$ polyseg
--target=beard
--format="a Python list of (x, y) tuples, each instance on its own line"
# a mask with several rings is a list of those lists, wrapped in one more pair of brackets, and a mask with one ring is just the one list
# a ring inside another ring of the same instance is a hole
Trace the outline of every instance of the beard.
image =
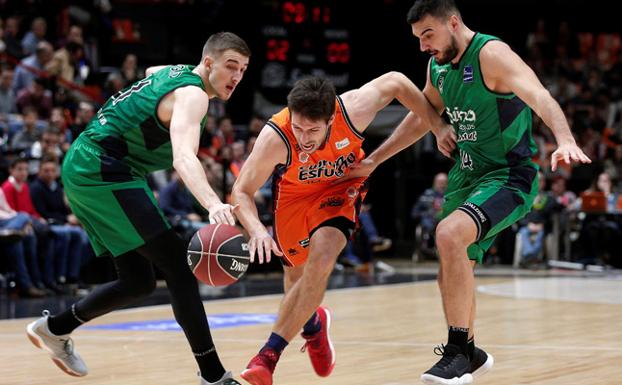
[(457, 42), (454, 36), (451, 36), (451, 40), (449, 45), (441, 51), (441, 57), (436, 60), (437, 64), (444, 65), (448, 63), (454, 59), (458, 54), (458, 49)]

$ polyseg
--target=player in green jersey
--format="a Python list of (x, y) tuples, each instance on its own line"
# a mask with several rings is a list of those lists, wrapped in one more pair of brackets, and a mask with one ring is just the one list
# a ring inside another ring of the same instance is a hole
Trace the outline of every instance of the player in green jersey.
[(453, 0), (417, 0), (409, 12), (407, 20), (420, 43), (420, 50), (432, 55), (428, 68), (427, 81), (423, 92), (434, 109), (446, 115), (451, 124), (439, 127), (424, 127), (419, 118), (411, 112), (395, 131), (393, 135), (360, 165), (354, 176), (369, 173), (380, 163), (418, 139), (430, 128), (436, 136), (439, 150), (457, 161), (450, 172), (443, 210), (444, 218), (436, 228), (436, 242), (440, 259), (439, 283), (449, 332), (448, 343), (435, 351), (444, 357), (420, 377), (425, 384), (468, 384), (492, 367), (493, 357), (475, 346), (473, 328), (475, 316), (474, 276), (473, 269), (500, 231), (510, 226), (530, 211), (537, 189), (537, 166), (530, 161), (536, 150), (531, 133), (531, 110), (539, 115), (555, 135), (559, 147), (552, 155), (551, 164), (554, 171), (559, 161), (591, 162), (577, 146), (561, 109), (533, 72), (509, 46), (495, 37), (474, 32), (465, 26)]
[(159, 268), (167, 283), (176, 320), (183, 329), (199, 367), (201, 384), (235, 385), (239, 383), (223, 368), (213, 343), (196, 280), (186, 262), (187, 245), (174, 232), (159, 208), (146, 180), (146, 175), (153, 171), (174, 167), (198, 202), (209, 211), (210, 220), (217, 223), (235, 224), (231, 206), (223, 203), (209, 185), (203, 168), (197, 156), (200, 135), (207, 117), (209, 99), (216, 97), (227, 101), (243, 77), (249, 61), (250, 51), (246, 43), (234, 33), (222, 32), (210, 36), (203, 49), (201, 61), (197, 66), (183, 65), (151, 67), (147, 69), (145, 78), (112, 96), (101, 108), (82, 134), (73, 143), (64, 160), (62, 174), (66, 194), (73, 211), (83, 225), (98, 255), (112, 255), (118, 276), (117, 281), (102, 285), (66, 310), (54, 316), (45, 311), (43, 317), (28, 325), (27, 331), (32, 343), (48, 351), (57, 365), (70, 375), (85, 376), (88, 368), (74, 349), (70, 333), (80, 325), (104, 314), (132, 303), (151, 293), (155, 287), (154, 265)]

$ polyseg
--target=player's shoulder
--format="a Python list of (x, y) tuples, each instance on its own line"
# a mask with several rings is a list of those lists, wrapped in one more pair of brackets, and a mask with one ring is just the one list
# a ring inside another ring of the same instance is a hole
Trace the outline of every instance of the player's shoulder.
[(280, 128), (283, 128), (289, 124), (290, 118), (290, 114), (289, 109), (286, 107), (276, 113), (269, 119), (268, 124), (272, 124), (276, 125)]
[(506, 43), (497, 39), (493, 39), (495, 40), (490, 40), (485, 43), (480, 50), (479, 53), (480, 60), (492, 59), (496, 59), (503, 58), (504, 55), (507, 55), (513, 51), (510, 46)]

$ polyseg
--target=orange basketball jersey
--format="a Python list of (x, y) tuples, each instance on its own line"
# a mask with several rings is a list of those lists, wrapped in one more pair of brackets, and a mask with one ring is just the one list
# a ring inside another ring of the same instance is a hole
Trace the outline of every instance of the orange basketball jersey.
[(342, 100), (337, 96), (335, 118), (328, 130), (324, 145), (310, 154), (305, 153), (298, 145), (291, 128), (290, 111), (286, 108), (271, 117), (267, 124), (275, 130), (286, 144), (288, 151), (286, 164), (277, 166), (273, 180), (274, 194), (274, 217), (275, 239), (284, 254), (284, 262), (290, 266), (300, 265), (306, 261), (310, 237), (313, 231), (324, 222), (335, 217), (345, 217), (353, 223), (357, 222), (358, 207), (365, 194), (361, 188), (366, 178), (357, 178), (339, 183), (338, 180), (347, 174), (347, 169), (362, 159), (365, 154), (361, 147), (363, 140), (361, 135), (352, 125), (343, 106)]
[(285, 165), (276, 170), (275, 193), (275, 203), (286, 202), (291, 199), (300, 199), (306, 196), (311, 196), (331, 185), (339, 178), (343, 177), (349, 167), (363, 158), (365, 154), (361, 147), (364, 138), (352, 125), (345, 110), (341, 98), (337, 95), (335, 114), (335, 118), (327, 133), (325, 144), (311, 154), (307, 154), (299, 147), (292, 131), (289, 108), (285, 108), (271, 118), (267, 124), (273, 128), (286, 143), (288, 150), (288, 159)]

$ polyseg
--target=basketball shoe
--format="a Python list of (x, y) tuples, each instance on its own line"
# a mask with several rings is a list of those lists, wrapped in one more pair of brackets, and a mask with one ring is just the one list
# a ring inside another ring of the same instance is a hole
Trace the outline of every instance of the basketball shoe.
[(476, 346), (474, 350), (473, 356), (470, 361), (470, 372), (474, 378), (478, 378), (486, 373), (491, 370), (494, 364), (494, 357)]
[(452, 344), (438, 346), (434, 349), (434, 353), (443, 357), (430, 369), (421, 375), (421, 381), (426, 384), (431, 385), (462, 385), (471, 384), (473, 380), (472, 374), (470, 372), (471, 368), (471, 364), (467, 357), (461, 352), (459, 347)]
[(330, 375), (335, 365), (336, 359), (335, 351), (329, 335), (331, 320), (331, 315), (328, 308), (321, 306), (316, 310), (321, 322), (321, 330), (313, 335), (300, 334), (306, 341), (301, 350), (303, 352), (308, 351), (312, 365), (317, 375), (322, 377), (326, 377)]
[(50, 354), (52, 360), (60, 369), (70, 375), (80, 377), (87, 375), (88, 371), (86, 364), (75, 350), (73, 342), (69, 334), (65, 335), (55, 335), (51, 333), (48, 327), (48, 322), (49, 312), (44, 309), (42, 317), (27, 325), (26, 331), (28, 337), (35, 346), (46, 351)]
[(261, 349), (259, 353), (251, 359), (245, 370), (241, 373), (241, 377), (252, 385), (272, 385), (274, 381), (272, 377), (280, 355), (273, 349), (268, 347)]

